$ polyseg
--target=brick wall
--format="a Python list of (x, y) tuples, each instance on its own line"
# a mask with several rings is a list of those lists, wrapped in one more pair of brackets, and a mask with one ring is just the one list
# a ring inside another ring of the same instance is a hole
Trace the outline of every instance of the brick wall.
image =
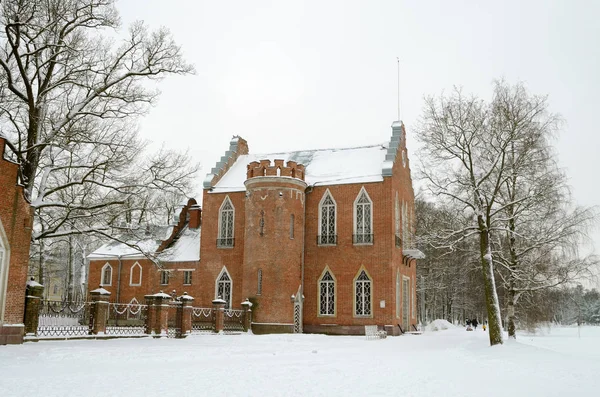
[[(4, 234), (10, 250), (10, 258), (8, 270), (8, 280), (6, 288), (4, 315), (0, 322), (0, 324), (23, 324), (25, 291), (26, 284), (32, 221), (32, 210), (24, 195), (24, 189), (17, 184), (18, 165), (4, 160), (5, 141), (0, 136), (0, 219), (4, 230)], [(22, 329), (15, 335), (14, 327), (0, 327), (0, 344), (9, 343), (19, 343), (22, 339)]]

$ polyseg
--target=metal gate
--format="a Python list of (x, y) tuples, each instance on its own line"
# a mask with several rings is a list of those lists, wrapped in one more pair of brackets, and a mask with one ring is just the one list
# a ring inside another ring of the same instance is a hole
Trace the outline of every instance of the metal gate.
[(302, 290), (301, 286), (300, 286), (294, 298), (294, 333), (302, 333), (303, 331), (302, 324), (303, 326), (303, 297)]

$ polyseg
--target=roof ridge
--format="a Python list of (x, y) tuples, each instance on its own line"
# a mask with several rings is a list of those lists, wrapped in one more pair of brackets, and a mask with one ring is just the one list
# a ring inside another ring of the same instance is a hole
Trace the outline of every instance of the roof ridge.
[(357, 146), (336, 148), (337, 147), (314, 149), (309, 149), (288, 151), (284, 151), (265, 153), (253, 153), (251, 152), (247, 155), (254, 156), (266, 155), (277, 154), (290, 153), (313, 152), (317, 151), (338, 150), (348, 150), (359, 149), (372, 148), (381, 146), (383, 149), (387, 149), (387, 145), (390, 142), (383, 142), (381, 143), (373, 144)]

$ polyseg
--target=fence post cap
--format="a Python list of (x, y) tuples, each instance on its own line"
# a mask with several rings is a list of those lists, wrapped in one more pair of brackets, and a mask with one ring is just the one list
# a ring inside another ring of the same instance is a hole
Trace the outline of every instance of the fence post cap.
[(228, 303), (224, 300), (220, 298), (217, 298), (212, 301), (213, 304), (225, 304)]
[(179, 300), (186, 301), (192, 301), (195, 299), (189, 295), (188, 294), (187, 292), (184, 292), (183, 295), (178, 298)]
[(151, 295), (152, 297), (159, 298), (171, 299), (172, 297), (172, 296), (161, 291), (161, 292)]
[(43, 285), (35, 281), (34, 277), (31, 277), (30, 280), (27, 281), (26, 286), (29, 287), (43, 287)]
[(242, 306), (246, 306), (251, 307), (253, 306), (252, 301), (251, 303), (247, 297), (246, 300), (241, 303)]
[(97, 295), (111, 295), (111, 293), (107, 290), (102, 287), (102, 286), (98, 286), (100, 287), (94, 290), (90, 291), (90, 294)]

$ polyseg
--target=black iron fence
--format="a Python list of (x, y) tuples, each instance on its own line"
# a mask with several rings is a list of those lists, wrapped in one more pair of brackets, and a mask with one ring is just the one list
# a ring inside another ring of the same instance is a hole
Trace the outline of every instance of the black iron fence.
[(244, 332), (244, 325), (243, 310), (224, 309), (224, 316), (223, 331), (226, 333), (240, 332)]
[(194, 307), (192, 310), (192, 333), (211, 333), (215, 331), (214, 312), (212, 308), (199, 308)]
[(91, 326), (90, 303), (86, 302), (79, 302), (57, 301), (43, 300), (40, 306), (38, 327), (36, 331), (36, 336), (41, 337), (67, 337), (87, 335), (91, 333)]
[(106, 328), (106, 334), (111, 335), (142, 335), (146, 333), (147, 305), (135, 303), (126, 304), (110, 303), (108, 308), (108, 312)]

